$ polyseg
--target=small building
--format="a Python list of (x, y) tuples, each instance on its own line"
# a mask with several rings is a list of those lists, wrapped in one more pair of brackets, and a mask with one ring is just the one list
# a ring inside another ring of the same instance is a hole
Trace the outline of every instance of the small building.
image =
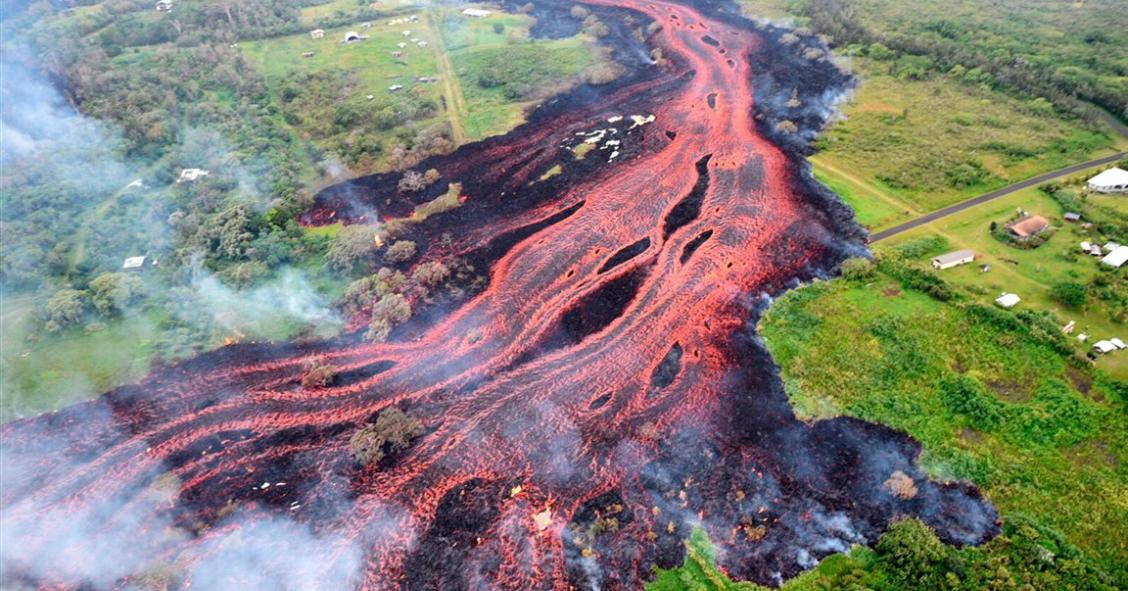
[(476, 8), (467, 8), (462, 11), (462, 15), (477, 18), (481, 18), (486, 17), (492, 14), (493, 11)]
[(363, 28), (368, 29), (372, 27), (374, 25), (370, 22), (362, 22), (360, 26)]
[(1128, 172), (1117, 167), (1113, 167), (1100, 173), (1087, 181), (1087, 187), (1092, 191), (1100, 193), (1128, 193)]
[(1128, 344), (1118, 338), (1110, 338), (1109, 341), (1118, 349), (1122, 350), (1128, 348)]
[(1101, 340), (1094, 343), (1092, 348), (1095, 353), (1102, 354), (1106, 354), (1111, 352), (1117, 350), (1117, 348), (1111, 341), (1107, 340)]
[(193, 168), (188, 168), (182, 170), (176, 182), (178, 183), (187, 182), (193, 182), (201, 178), (210, 174), (210, 171)]
[(344, 36), (344, 42), (349, 43), (361, 41), (367, 39), (367, 36), (361, 36), (358, 32), (354, 31), (347, 31)]
[(975, 254), (972, 250), (960, 250), (942, 255), (933, 258), (931, 262), (933, 267), (940, 270), (946, 269), (965, 264), (970, 263), (974, 260)]
[(172, 0), (158, 0), (155, 4), (155, 10), (159, 12), (165, 12), (169, 11), (173, 8), (173, 4)]
[(1076, 321), (1071, 320), (1061, 329), (1064, 334), (1072, 334), (1076, 326)]
[(1006, 228), (1011, 235), (1020, 240), (1028, 240), (1045, 231), (1049, 225), (1048, 219), (1038, 215), (1027, 215), (1007, 225)]
[(1098, 245), (1091, 245), (1089, 251), (1089, 255), (1097, 257), (1101, 257), (1103, 253), (1101, 247)]
[(401, 51), (395, 51), (391, 52), (392, 57), (397, 58), (399, 58), (403, 56), (403, 52)]
[(405, 37), (410, 37), (411, 35), (411, 31), (409, 30), (403, 30), (401, 34)]
[(132, 256), (124, 259), (122, 267), (122, 271), (141, 271), (146, 267), (147, 257), (145, 256)]
[(322, 29), (316, 29), (309, 32), (311, 39), (322, 39), (325, 35), (325, 31)]
[(1101, 259), (1101, 264), (1113, 268), (1119, 268), (1128, 262), (1128, 246), (1120, 246)]
[(128, 189), (139, 188), (144, 188), (144, 184), (142, 179), (136, 179), (130, 183), (124, 188)]
[(399, 84), (395, 84), (388, 87), (388, 90), (393, 92), (401, 90), (403, 86)]
[(1114, 241), (1109, 241), (1102, 246), (1104, 252), (1109, 253), (1117, 249), (1122, 245)]
[(1079, 245), (1081, 250), (1087, 254), (1091, 251), (1092, 247), (1091, 243), (1087, 241), (1082, 241)]
[(416, 43), (417, 47), (424, 48), (428, 46), (428, 45), (427, 41), (423, 41), (421, 40)]
[(1069, 222), (1077, 222), (1081, 220), (1081, 214), (1076, 212), (1066, 212), (1063, 216), (1064, 219)]
[(396, 43), (398, 48), (403, 49), (407, 47), (407, 43), (403, 42)]
[(307, 51), (301, 55), (305, 58), (309, 58), (314, 56), (316, 52), (311, 51)]
[(1012, 293), (1003, 293), (1001, 296), (995, 299), (995, 303), (1001, 307), (1008, 309), (1013, 307), (1021, 301), (1020, 297)]

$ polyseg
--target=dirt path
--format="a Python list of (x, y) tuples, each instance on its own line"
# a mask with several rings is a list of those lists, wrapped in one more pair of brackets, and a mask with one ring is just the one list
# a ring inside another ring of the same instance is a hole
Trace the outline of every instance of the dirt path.
[(440, 30), (436, 22), (436, 11), (430, 10), (426, 19), (427, 25), (435, 40), (433, 45), (438, 73), (443, 85), (446, 99), (446, 108), (451, 125), (452, 138), (456, 146), (466, 144), (467, 138), (462, 120), (467, 111), (460, 83), (450, 59)]
[(879, 241), (975, 206), (1041, 183), (1079, 172), (1088, 168), (1114, 163), (1123, 158), (1128, 157), (1128, 151), (1115, 154), (1081, 163), (1039, 175), (1011, 185), (944, 208), (882, 231), (872, 234), (869, 239), (870, 244)]

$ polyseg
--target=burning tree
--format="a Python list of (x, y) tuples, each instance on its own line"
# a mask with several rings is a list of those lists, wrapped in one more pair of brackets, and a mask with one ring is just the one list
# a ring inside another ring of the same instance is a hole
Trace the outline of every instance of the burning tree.
[(413, 440), (423, 433), (423, 427), (418, 421), (397, 407), (393, 406), (382, 410), (374, 423), (369, 423), (354, 434), (350, 440), (350, 450), (356, 461), (362, 465), (367, 466), (378, 463), (387, 455), (397, 453), (407, 448)]
[(336, 369), (323, 359), (316, 359), (307, 363), (308, 369), (302, 379), (302, 386), (306, 388), (322, 388), (331, 384), (336, 376)]

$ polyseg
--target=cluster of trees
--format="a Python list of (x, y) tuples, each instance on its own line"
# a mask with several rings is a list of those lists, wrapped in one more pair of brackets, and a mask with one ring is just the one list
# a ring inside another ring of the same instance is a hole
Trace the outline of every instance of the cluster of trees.
[(408, 448), (415, 439), (424, 433), (423, 425), (416, 419), (395, 406), (390, 406), (379, 413), (374, 421), (367, 424), (356, 432), (350, 439), (350, 450), (355, 461), (364, 467), (380, 463), (386, 456), (397, 454)]
[[(795, 7), (818, 31), (830, 35), (841, 44), (862, 44), (868, 46), (870, 56), (880, 60), (905, 59), (898, 67), (907, 78), (926, 75), (928, 71), (957, 73), (970, 82), (1010, 89), (1027, 96), (1043, 97), (1062, 111), (1090, 117), (1090, 111), (1077, 103), (1078, 98), (1101, 106), (1128, 121), (1128, 84), (1123, 60), (1117, 57), (1126, 40), (1123, 29), (1091, 28), (1082, 39), (1041, 39), (1030, 31), (1038, 31), (1037, 23), (1020, 21), (1039, 16), (1031, 12), (1019, 20), (1002, 4), (983, 9), (987, 11), (1002, 11), (1000, 15), (991, 14), (974, 22), (965, 22), (944, 18), (942, 10), (922, 9), (915, 18), (882, 20), (889, 11), (873, 6), (872, 0), (801, 0)], [(1093, 18), (1093, 27), (1109, 27), (1114, 19)]]
[(56, 332), (65, 328), (83, 323), (93, 313), (102, 318), (111, 318), (124, 312), (134, 306), (145, 296), (146, 286), (140, 278), (131, 273), (103, 273), (94, 278), (84, 289), (64, 288), (54, 293), (47, 301), (44, 307), (44, 318), (45, 328), (50, 332)]

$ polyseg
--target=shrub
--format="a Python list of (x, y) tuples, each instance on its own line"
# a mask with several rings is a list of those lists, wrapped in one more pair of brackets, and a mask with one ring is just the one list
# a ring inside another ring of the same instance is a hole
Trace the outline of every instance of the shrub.
[(866, 258), (862, 257), (852, 257), (845, 260), (841, 265), (841, 273), (844, 278), (855, 281), (862, 280), (871, 277), (875, 269), (873, 262)]
[(1084, 305), (1087, 299), (1087, 290), (1085, 285), (1073, 282), (1060, 282), (1054, 284), (1051, 288), (1051, 297), (1056, 301), (1067, 307), (1074, 308), (1078, 308)]
[(935, 579), (939, 574), (937, 567), (949, 551), (930, 528), (916, 519), (905, 519), (894, 522), (889, 529), (879, 540), (876, 547), (879, 562), (888, 575), (899, 583), (898, 587), (909, 589), (927, 589), (936, 588)]
[(971, 427), (981, 431), (990, 431), (999, 425), (1005, 408), (1002, 403), (995, 399), (986, 391), (978, 380), (967, 376), (954, 375), (943, 379), (938, 384), (941, 403), (949, 412), (963, 417)]
[(373, 261), (374, 241), (374, 229), (368, 226), (352, 225), (341, 229), (330, 244), (326, 252), (325, 259), (327, 264), (332, 268), (343, 273), (350, 273), (360, 270), (370, 270)]
[(89, 306), (89, 299), (86, 292), (67, 288), (58, 291), (49, 299), (45, 307), (45, 326), (49, 332), (54, 332), (78, 323), (84, 318)]
[(306, 372), (303, 376), (301, 383), (304, 388), (322, 388), (331, 384), (336, 376), (336, 369), (322, 359), (318, 359), (308, 363)]
[(378, 463), (389, 454), (395, 454), (407, 448), (413, 440), (423, 433), (422, 425), (415, 419), (397, 407), (393, 406), (385, 409), (378, 414), (375, 422), (369, 423), (355, 433), (350, 440), (350, 450), (355, 460), (364, 467)]
[(90, 282), (90, 299), (95, 309), (99, 314), (108, 315), (122, 312), (141, 297), (144, 291), (144, 284), (140, 278), (130, 273), (116, 272), (118, 273), (102, 273)]
[(395, 242), (387, 249), (383, 255), (383, 259), (389, 263), (395, 264), (405, 262), (414, 257), (417, 251), (417, 246), (415, 242), (406, 240), (400, 240)]
[(368, 331), (365, 336), (369, 341), (380, 342), (386, 340), (394, 327), (410, 318), (412, 313), (410, 302), (402, 294), (391, 293), (383, 296), (373, 305), (372, 316)]

